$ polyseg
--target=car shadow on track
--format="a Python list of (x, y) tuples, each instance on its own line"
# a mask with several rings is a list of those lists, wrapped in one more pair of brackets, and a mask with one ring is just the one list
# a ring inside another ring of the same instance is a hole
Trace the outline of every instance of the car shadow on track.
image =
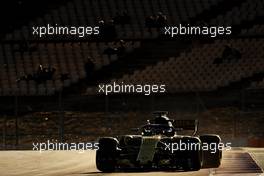
[(116, 173), (119, 174), (134, 173), (142, 173), (157, 172), (161, 172), (159, 173), (164, 172), (162, 173), (166, 172), (168, 173), (172, 172), (177, 173), (189, 172), (190, 171), (177, 170), (173, 169), (175, 170), (171, 169), (173, 170), (148, 170), (137, 169), (135, 170), (125, 170), (127, 171), (122, 170), (118, 170), (114, 172), (108, 172), (110, 173), (97, 171), (92, 172), (80, 173), (78, 174), (87, 175), (103, 175)]

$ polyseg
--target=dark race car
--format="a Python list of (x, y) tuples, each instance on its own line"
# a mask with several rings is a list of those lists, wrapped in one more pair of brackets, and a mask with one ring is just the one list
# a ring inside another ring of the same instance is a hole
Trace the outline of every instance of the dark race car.
[[(96, 153), (96, 163), (97, 169), (103, 172), (113, 172), (116, 170), (150, 169), (163, 170), (170, 169), (174, 169), (188, 171), (195, 171), (202, 168), (219, 167), (221, 163), (222, 153), (222, 149), (216, 148), (213, 152), (208, 148), (211, 146), (216, 146), (222, 141), (218, 135), (204, 135), (196, 136), (198, 125), (198, 120), (170, 120), (167, 116), (167, 112), (162, 111), (153, 113), (156, 117), (152, 120), (148, 120), (146, 125), (140, 127), (141, 135), (125, 135), (117, 137), (105, 137), (99, 138), (99, 148)], [(193, 130), (192, 135), (180, 135), (176, 133), (183, 130)]]

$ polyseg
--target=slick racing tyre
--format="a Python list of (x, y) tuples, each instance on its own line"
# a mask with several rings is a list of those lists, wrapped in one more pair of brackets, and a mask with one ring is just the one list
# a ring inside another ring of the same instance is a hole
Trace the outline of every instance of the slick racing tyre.
[[(218, 146), (221, 141), (221, 138), (217, 135), (213, 135), (213, 134), (211, 135), (202, 135), (201, 134), (200, 139), (203, 145), (205, 144), (211, 148), (211, 149), (207, 150), (203, 150), (203, 168), (216, 168), (220, 166), (222, 157), (222, 150), (219, 150)], [(213, 151), (212, 148), (212, 146), (213, 147)]]
[[(192, 149), (186, 150), (184, 151), (183, 160), (183, 166), (182, 166), (184, 171), (197, 171), (201, 169), (203, 160), (202, 155), (202, 151), (201, 151), (198, 146), (196, 149)], [(183, 140), (183, 142), (190, 146), (193, 145), (199, 146), (201, 143), (201, 141), (196, 137), (184, 137)]]
[(99, 141), (99, 148), (96, 152), (96, 163), (97, 169), (103, 172), (113, 172), (115, 169), (116, 164), (117, 148), (118, 143), (117, 139), (113, 138), (100, 138)]

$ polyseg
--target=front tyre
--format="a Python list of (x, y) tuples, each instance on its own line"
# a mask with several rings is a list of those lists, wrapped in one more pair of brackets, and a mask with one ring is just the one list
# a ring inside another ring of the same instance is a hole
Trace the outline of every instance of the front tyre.
[(99, 141), (99, 148), (96, 152), (96, 163), (97, 169), (103, 172), (114, 172), (116, 166), (117, 148), (118, 142), (116, 138), (100, 138)]
[(222, 150), (219, 150), (218, 146), (221, 141), (221, 138), (217, 135), (213, 135), (214, 134), (210, 135), (201, 135), (200, 138), (202, 145), (206, 145), (210, 147), (208, 148), (214, 147), (214, 149), (212, 151), (211, 149), (205, 150), (203, 152), (203, 168), (216, 168), (220, 166), (222, 157)]
[(191, 149), (183, 151), (184, 152), (183, 159), (183, 170), (186, 171), (197, 171), (201, 169), (203, 161), (202, 152), (199, 147), (201, 143), (200, 139), (196, 137), (190, 138), (185, 138), (184, 136), (183, 141), (183, 142), (189, 146), (196, 146)]

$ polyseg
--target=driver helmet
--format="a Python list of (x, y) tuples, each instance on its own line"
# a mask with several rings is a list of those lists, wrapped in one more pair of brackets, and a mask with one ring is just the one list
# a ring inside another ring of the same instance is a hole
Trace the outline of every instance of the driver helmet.
[(158, 116), (160, 117), (156, 117), (154, 120), (155, 125), (156, 124), (160, 124), (165, 125), (172, 126), (172, 124), (169, 118), (165, 116)]

